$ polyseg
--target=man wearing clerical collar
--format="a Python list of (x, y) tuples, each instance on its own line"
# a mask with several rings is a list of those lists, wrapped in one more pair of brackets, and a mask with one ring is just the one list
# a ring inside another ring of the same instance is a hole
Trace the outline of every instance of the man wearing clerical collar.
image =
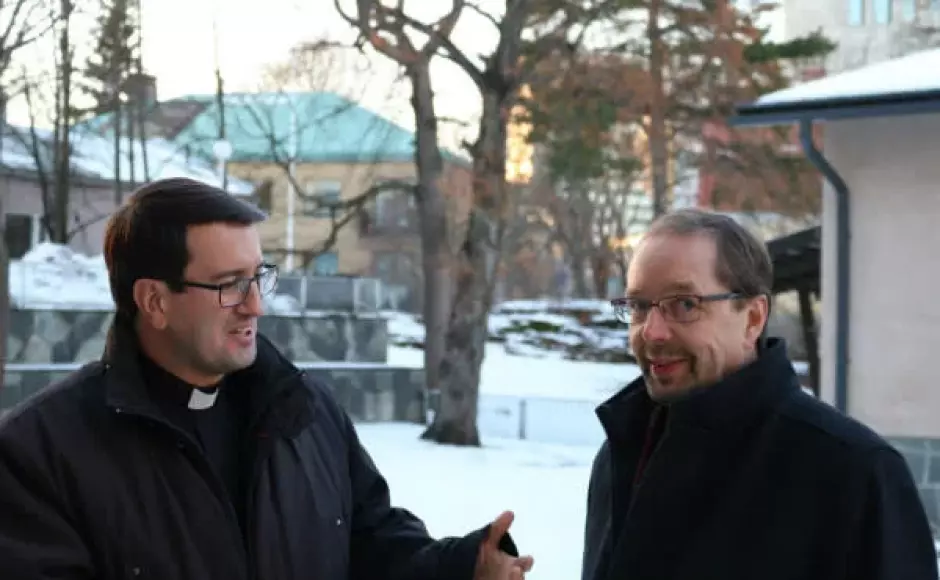
[(0, 577), (20, 580), (83, 579), (228, 580), (308, 578), (319, 580), (518, 580), (533, 566), (531, 557), (519, 557), (507, 531), (513, 518), (509, 511), (468, 536), (433, 540), (418, 517), (391, 505), (388, 485), (357, 438), (355, 427), (327, 389), (302, 372), (257, 332), (263, 296), (276, 288), (277, 268), (263, 259), (257, 224), (266, 216), (255, 207), (216, 188), (189, 179), (167, 179), (143, 186), (110, 218), (105, 237), (105, 255), (116, 312), (104, 356), (11, 411), (0, 424)]
[(628, 272), (626, 296), (611, 302), (619, 318), (629, 325), (630, 342), (643, 375), (596, 410), (607, 436), (594, 462), (589, 488), (582, 580), (937, 580), (937, 559), (928, 520), (904, 458), (873, 431), (802, 391), (782, 340), (764, 338), (773, 284), (773, 268), (765, 246), (729, 216), (692, 209), (665, 215), (654, 222), (636, 250)]

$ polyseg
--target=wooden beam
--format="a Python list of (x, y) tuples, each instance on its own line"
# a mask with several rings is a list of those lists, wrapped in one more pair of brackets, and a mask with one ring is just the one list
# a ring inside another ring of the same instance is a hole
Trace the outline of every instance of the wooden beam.
[(815, 319), (812, 308), (811, 293), (808, 289), (802, 289), (798, 292), (804, 343), (808, 359), (810, 380), (811, 382), (810, 388), (818, 399), (820, 395), (820, 376), (818, 346)]

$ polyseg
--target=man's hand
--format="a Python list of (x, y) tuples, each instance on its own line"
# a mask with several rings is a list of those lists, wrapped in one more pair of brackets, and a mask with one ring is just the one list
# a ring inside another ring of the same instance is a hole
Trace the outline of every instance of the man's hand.
[(526, 572), (530, 571), (534, 563), (532, 556), (514, 557), (500, 550), (500, 541), (507, 532), (514, 518), (513, 512), (507, 510), (494, 520), (489, 528), (487, 536), (480, 546), (474, 577), (475, 580), (522, 580)]

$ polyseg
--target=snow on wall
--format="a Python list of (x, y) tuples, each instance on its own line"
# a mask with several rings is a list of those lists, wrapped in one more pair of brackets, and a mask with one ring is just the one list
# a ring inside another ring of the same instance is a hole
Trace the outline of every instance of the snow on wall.
[[(107, 270), (103, 255), (87, 256), (75, 252), (66, 246), (50, 243), (41, 243), (18, 260), (11, 260), (9, 267), (9, 287), (11, 306), (26, 309), (97, 310), (113, 310), (114, 304), (111, 296)], [(274, 314), (291, 314), (299, 311), (299, 306), (293, 297), (285, 295), (271, 295), (265, 297), (265, 311)]]

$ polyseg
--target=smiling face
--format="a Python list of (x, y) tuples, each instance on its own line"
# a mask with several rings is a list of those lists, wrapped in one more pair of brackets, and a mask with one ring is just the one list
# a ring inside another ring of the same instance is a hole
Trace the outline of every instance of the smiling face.
[[(661, 402), (675, 401), (682, 398), (698, 387), (713, 384), (751, 361), (756, 355), (756, 344), (767, 317), (767, 302), (764, 296), (739, 300), (718, 300), (697, 305), (693, 322), (678, 322), (665, 318), (660, 308), (652, 308), (643, 321), (630, 323), (630, 343), (642, 370), (650, 397)], [(721, 285), (716, 274), (717, 247), (713, 239), (705, 234), (681, 235), (664, 233), (649, 236), (640, 244), (628, 271), (627, 296), (654, 301), (677, 295), (702, 296), (724, 294), (739, 290)]]
[[(157, 285), (153, 295), (141, 290), (142, 313), (152, 328), (149, 343), (158, 363), (177, 376), (196, 387), (216, 384), (224, 375), (250, 366), (256, 358), (257, 319), (263, 312), (261, 293), (257, 283), (252, 283), (243, 303), (235, 306), (222, 307), (218, 290), (188, 286), (181, 292), (172, 292), (164, 285)], [(254, 276), (263, 262), (257, 227), (215, 223), (189, 227), (187, 234), (187, 246), (190, 259), (184, 271), (183, 280), (190, 283), (216, 285)]]

